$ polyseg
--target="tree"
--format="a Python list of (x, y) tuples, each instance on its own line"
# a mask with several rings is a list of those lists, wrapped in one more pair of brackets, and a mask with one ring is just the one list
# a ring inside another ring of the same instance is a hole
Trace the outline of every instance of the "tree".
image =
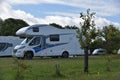
[(50, 23), (52, 24), (48, 24), (50, 25), (60, 29), (64, 29), (63, 28), (61, 25), (54, 23)]
[(102, 36), (101, 33), (102, 33), (101, 29), (97, 29), (95, 32), (95, 37), (96, 35), (95, 40), (94, 38), (89, 47), (90, 51), (90, 53), (91, 55), (94, 50), (95, 49), (100, 48), (104, 48), (104, 45), (105, 41)]
[(95, 39), (96, 35), (95, 31), (97, 30), (95, 29), (94, 25), (95, 27), (94, 18), (95, 13), (94, 12), (90, 13), (90, 9), (87, 9), (87, 14), (80, 13), (80, 17), (83, 21), (83, 24), (82, 22), (80, 23), (81, 27), (81, 28), (78, 32), (79, 36), (78, 34), (79, 38), (79, 40), (81, 45), (85, 52), (85, 57), (84, 60), (85, 58), (84, 72), (88, 72), (88, 51), (90, 47), (92, 40)]
[(72, 26), (70, 26), (68, 25), (63, 28), (68, 29), (78, 29), (78, 27), (74, 26), (76, 25)]
[(5, 36), (11, 36), (15, 35), (16, 31), (22, 27), (28, 26), (28, 24), (24, 21), (20, 19), (17, 19), (9, 18), (5, 20), (4, 20), (0, 30), (0, 35)]
[(105, 43), (104, 48), (107, 49), (108, 53), (114, 53), (114, 50), (118, 50), (120, 47), (120, 30), (118, 29), (113, 25), (111, 25), (103, 27), (102, 32), (102, 34), (101, 34), (104, 39), (105, 39)]
[(0, 32), (1, 34), (1, 30), (3, 23), (3, 21), (0, 17)]
[(3, 21), (0, 17), (0, 28), (2, 26), (3, 22)]
[(60, 29), (78, 29), (78, 27), (74, 25), (75, 26), (70, 26), (68, 25), (64, 27), (60, 25), (55, 23), (50, 23), (52, 24), (48, 24), (50, 25)]
[(92, 49), (90, 51), (92, 55), (92, 52), (96, 49), (100, 48), (104, 48), (105, 41), (101, 38), (98, 38), (94, 40), (94, 43), (93, 41), (90, 47)]

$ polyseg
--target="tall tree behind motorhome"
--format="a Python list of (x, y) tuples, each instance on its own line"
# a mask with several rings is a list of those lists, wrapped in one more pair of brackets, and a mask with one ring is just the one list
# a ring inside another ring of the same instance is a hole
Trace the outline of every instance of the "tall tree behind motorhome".
[(68, 25), (63, 28), (68, 29), (78, 29), (78, 27), (74, 25), (75, 26), (70, 26)]
[(85, 51), (85, 55), (84, 62), (85, 60), (84, 64), (85, 62), (84, 68), (84, 72), (88, 72), (88, 50), (90, 47), (92, 40), (95, 39), (96, 35), (95, 30), (96, 32), (96, 28), (94, 27), (95, 25), (94, 21), (94, 17), (95, 13), (94, 12), (90, 13), (90, 9), (87, 9), (87, 14), (80, 13), (80, 18), (84, 21), (80, 23), (81, 29), (77, 32), (79, 33), (78, 37), (79, 35), (79, 40), (82, 47)]
[(9, 19), (4, 20), (1, 27), (0, 31), (0, 35), (5, 36), (11, 36), (15, 35), (16, 31), (22, 27), (28, 26), (28, 24), (24, 21), (20, 19), (7, 18)]
[(54, 23), (50, 23), (52, 24), (48, 24), (50, 25), (60, 29), (64, 29), (63, 28), (61, 25)]
[(1, 30), (3, 23), (3, 21), (0, 17), (0, 32), (1, 34)]
[(102, 35), (105, 40), (105, 42), (104, 49), (105, 47), (108, 51), (108, 53), (112, 53), (115, 51), (113, 50), (118, 50), (120, 47), (120, 30), (118, 29), (113, 25), (111, 25), (103, 27), (102, 32), (101, 30)]
[(61, 25), (54, 23), (50, 23), (52, 24), (48, 24), (50, 25), (60, 29), (78, 29), (78, 27), (74, 25), (75, 26), (68, 26), (70, 25), (62, 26)]

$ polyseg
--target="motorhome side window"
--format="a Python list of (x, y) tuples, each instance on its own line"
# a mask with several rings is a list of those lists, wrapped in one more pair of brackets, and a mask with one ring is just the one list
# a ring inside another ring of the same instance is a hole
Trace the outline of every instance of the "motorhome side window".
[(35, 38), (31, 41), (29, 45), (31, 46), (35, 45), (39, 45), (40, 43), (40, 37), (37, 37)]
[(59, 41), (60, 39), (59, 40), (59, 35), (50, 35), (50, 41)]
[(39, 27), (34, 27), (32, 28), (33, 32), (39, 32)]
[(4, 51), (5, 50), (9, 47), (12, 47), (14, 45), (10, 43), (0, 43), (0, 51)]

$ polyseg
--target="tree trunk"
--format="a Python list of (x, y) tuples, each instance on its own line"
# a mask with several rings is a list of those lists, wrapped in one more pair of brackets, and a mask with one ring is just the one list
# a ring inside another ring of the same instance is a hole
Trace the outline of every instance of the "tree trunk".
[(87, 46), (84, 50), (85, 55), (84, 56), (84, 72), (87, 73), (88, 73), (88, 48)]

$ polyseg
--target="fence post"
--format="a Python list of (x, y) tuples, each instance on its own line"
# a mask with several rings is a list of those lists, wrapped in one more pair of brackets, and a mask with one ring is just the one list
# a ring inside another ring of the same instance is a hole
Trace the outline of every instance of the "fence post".
[(56, 69), (56, 73), (57, 75), (61, 75), (60, 72), (60, 65), (58, 64), (55, 65)]

